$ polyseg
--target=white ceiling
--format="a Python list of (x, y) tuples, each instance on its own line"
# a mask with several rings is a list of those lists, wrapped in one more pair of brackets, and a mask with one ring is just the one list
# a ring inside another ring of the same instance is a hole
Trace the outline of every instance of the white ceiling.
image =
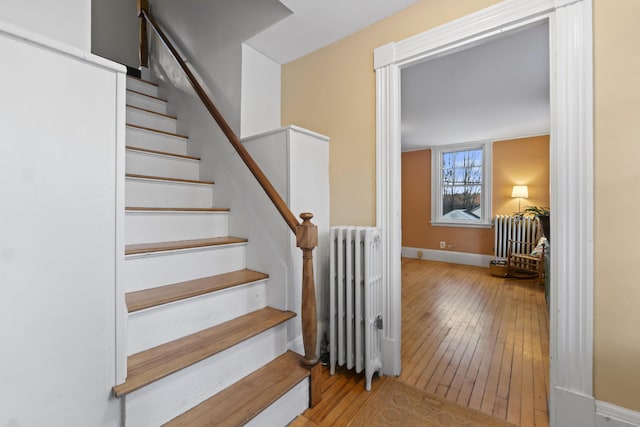
[(358, 31), (417, 2), (417, 0), (281, 0), (279, 1), (292, 11), (290, 15), (269, 28), (246, 41), (247, 44), (280, 64), (285, 64), (320, 48), (330, 44)]
[(407, 68), (402, 71), (402, 147), (404, 151), (439, 145), (495, 139), (499, 140), (548, 133), (550, 128), (548, 24), (544, 23), (517, 32), (513, 32), (479, 45)]

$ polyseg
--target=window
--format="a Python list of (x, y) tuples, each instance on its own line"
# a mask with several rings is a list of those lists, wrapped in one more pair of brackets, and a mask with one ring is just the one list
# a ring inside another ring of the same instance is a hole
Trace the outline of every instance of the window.
[(491, 227), (491, 142), (467, 144), (432, 148), (432, 225), (460, 226), (473, 227)]

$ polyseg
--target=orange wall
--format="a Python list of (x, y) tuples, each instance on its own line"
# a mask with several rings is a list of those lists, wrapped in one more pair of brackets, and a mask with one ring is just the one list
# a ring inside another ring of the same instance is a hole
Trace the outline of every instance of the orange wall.
[[(459, 252), (482, 254), (493, 254), (494, 229), (482, 229), (476, 228), (431, 226), (431, 150), (421, 150), (402, 153), (402, 246), (427, 249), (439, 249), (440, 240), (447, 242), (447, 250)], [(528, 205), (549, 206), (549, 136), (534, 137), (494, 142), (493, 147), (493, 165), (492, 214), (511, 214), (517, 210), (517, 201), (511, 198), (511, 189), (514, 184), (528, 185), (530, 198), (522, 201), (522, 208)]]

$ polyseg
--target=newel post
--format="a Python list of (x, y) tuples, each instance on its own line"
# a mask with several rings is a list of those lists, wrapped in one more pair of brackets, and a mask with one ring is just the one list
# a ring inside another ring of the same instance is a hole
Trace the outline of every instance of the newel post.
[(318, 227), (310, 222), (314, 215), (310, 213), (302, 213), (300, 216), (304, 222), (296, 227), (296, 241), (297, 247), (301, 248), (303, 252), (302, 279), (302, 331), (305, 354), (303, 358), (303, 363), (310, 368), (318, 363), (318, 358), (316, 354), (317, 334), (317, 325), (316, 302), (314, 278), (313, 265), (313, 251), (318, 243)]
[(315, 288), (313, 266), (313, 251), (318, 243), (318, 227), (310, 222), (313, 217), (312, 213), (303, 213), (299, 215), (304, 222), (296, 226), (296, 245), (303, 250), (302, 281), (302, 329), (303, 343), (305, 354), (301, 363), (311, 371), (309, 395), (311, 408), (322, 400), (322, 393), (320, 385), (320, 365), (316, 354), (317, 336), (317, 320)]
[(137, 0), (137, 8), (138, 16), (140, 20), (139, 39), (139, 53), (140, 65), (143, 67), (148, 67), (148, 46), (147, 25), (146, 18), (142, 15), (142, 10), (148, 11), (149, 9), (148, 0)]

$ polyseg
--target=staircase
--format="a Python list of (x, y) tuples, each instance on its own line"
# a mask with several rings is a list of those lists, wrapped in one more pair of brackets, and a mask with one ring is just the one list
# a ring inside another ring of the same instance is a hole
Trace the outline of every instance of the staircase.
[(114, 394), (123, 400), (126, 426), (233, 426), (240, 425), (283, 426), (309, 406), (309, 371), (299, 365), (301, 356), (287, 350), (287, 321), (297, 315), (292, 312), (266, 306), (269, 279), (267, 274), (246, 268), (246, 247), (251, 243), (241, 237), (229, 236), (229, 209), (215, 207), (215, 182), (199, 180), (200, 159), (188, 155), (188, 136), (176, 134), (177, 118), (167, 115), (167, 102), (158, 97), (158, 85), (127, 76), (126, 182), (125, 187), (126, 219), (125, 224), (126, 241), (124, 277), (128, 315), (127, 372), (126, 381), (113, 387)]

